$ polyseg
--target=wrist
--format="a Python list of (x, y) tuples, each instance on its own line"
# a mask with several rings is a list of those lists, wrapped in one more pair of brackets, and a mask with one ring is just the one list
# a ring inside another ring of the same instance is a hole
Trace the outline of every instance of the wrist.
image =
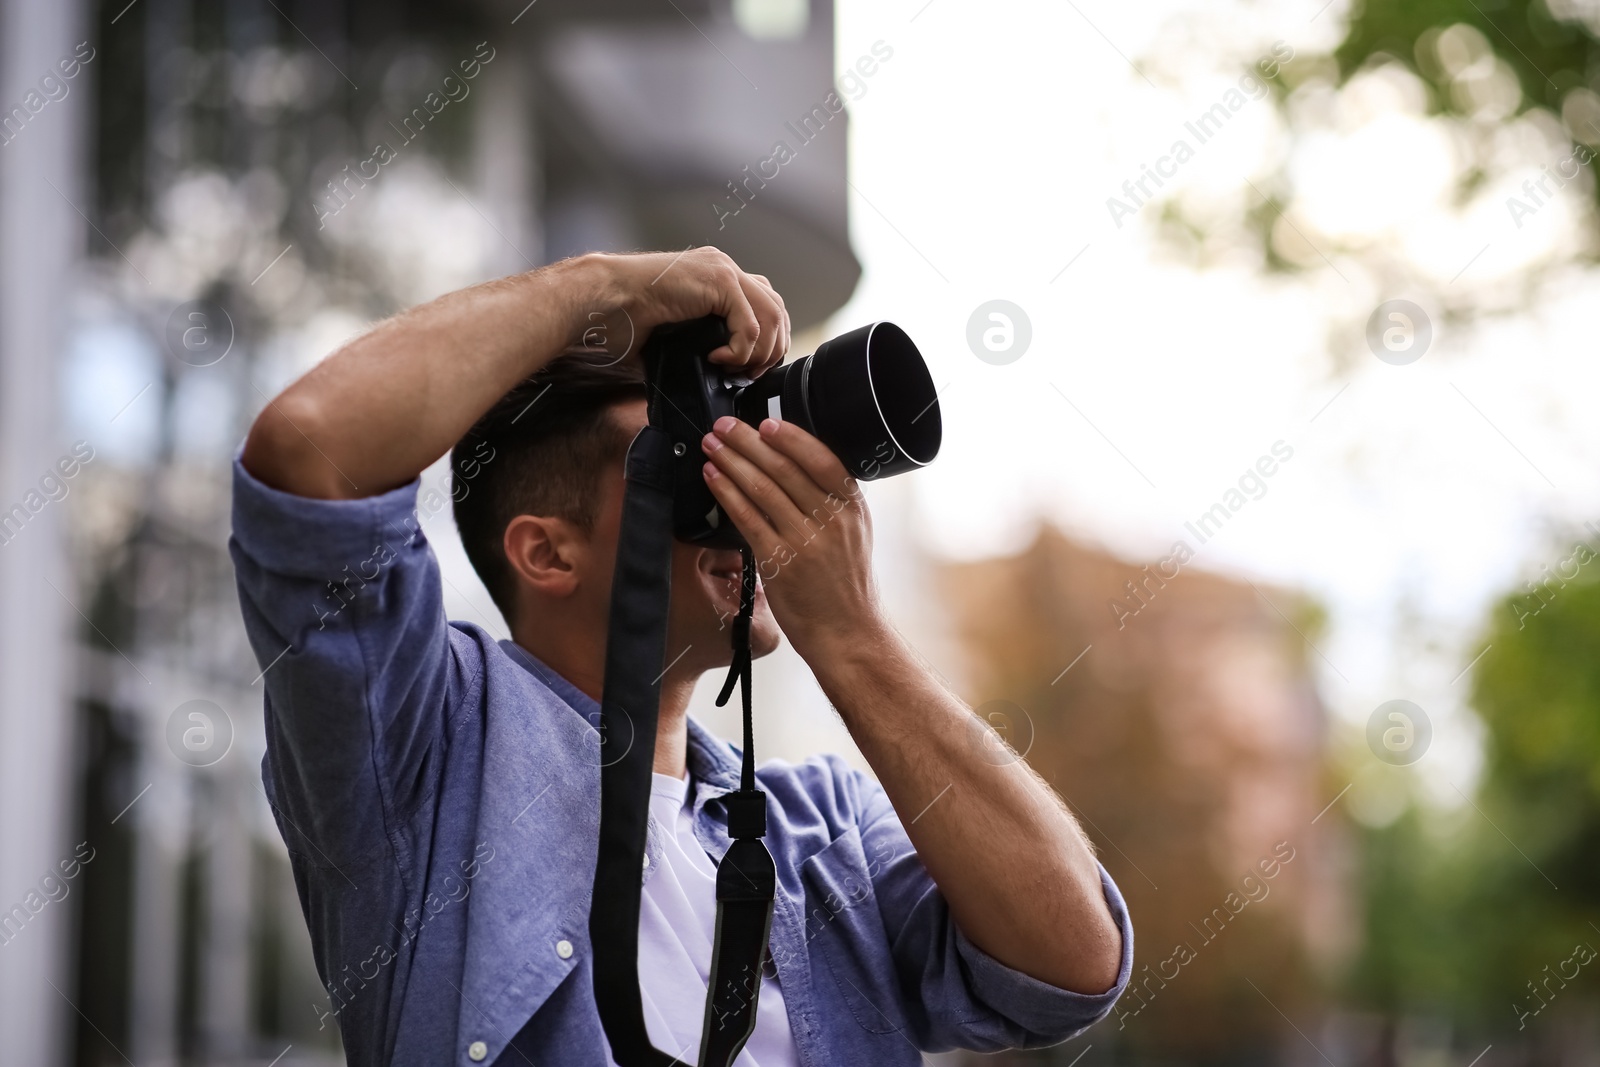
[(902, 637), (883, 615), (876, 612), (853, 625), (829, 626), (811, 640), (801, 652), (822, 687), (832, 697), (831, 689), (836, 685), (858, 685), (864, 674), (882, 673), (908, 651)]
[(562, 295), (562, 319), (566, 325), (566, 347), (584, 345), (596, 323), (623, 309), (624, 299), (609, 257), (600, 253), (587, 253), (558, 262), (547, 269), (556, 274), (548, 280)]

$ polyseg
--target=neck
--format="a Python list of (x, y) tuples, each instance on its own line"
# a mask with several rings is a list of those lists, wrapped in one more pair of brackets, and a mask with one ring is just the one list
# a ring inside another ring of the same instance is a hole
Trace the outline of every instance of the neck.
[[(680, 778), (686, 774), (687, 726), (687, 708), (700, 671), (684, 670), (680, 667), (667, 673), (662, 679), (653, 772)], [(543, 641), (525, 632), (514, 635), (515, 642), (596, 702), (602, 700), (604, 669), (604, 654), (593, 649), (579, 651), (560, 642)]]
[(690, 697), (697, 679), (692, 675), (675, 676), (670, 672), (662, 681), (662, 686), (655, 753), (653, 769), (655, 773), (681, 778), (686, 774), (687, 728), (687, 713)]

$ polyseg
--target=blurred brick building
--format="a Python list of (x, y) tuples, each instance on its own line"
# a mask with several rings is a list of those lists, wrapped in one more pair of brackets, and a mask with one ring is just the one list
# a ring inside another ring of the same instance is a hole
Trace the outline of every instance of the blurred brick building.
[[(1295, 1062), (1287, 1016), (1303, 1029), (1317, 1025), (1319, 974), (1342, 954), (1354, 930), (1340, 872), (1348, 861), (1336, 818), (1318, 816), (1342, 785), (1324, 774), (1324, 717), (1308, 663), (1315, 634), (1315, 608), (1297, 595), (1199, 571), (1184, 551), (1147, 566), (1131, 564), (1044, 528), (1027, 550), (1015, 557), (946, 566), (942, 575), (958, 640), (966, 652), (966, 698), (1070, 802), (1129, 902), (1137, 933), (1134, 984), (1113, 1017), (1043, 1061), (1065, 1063), (1092, 1041), (1089, 1063), (1175, 1057), (1186, 1063), (1239, 1062), (1239, 1051), (1253, 1049), (1262, 1061)], [(1003, 759), (991, 739), (987, 754)]]

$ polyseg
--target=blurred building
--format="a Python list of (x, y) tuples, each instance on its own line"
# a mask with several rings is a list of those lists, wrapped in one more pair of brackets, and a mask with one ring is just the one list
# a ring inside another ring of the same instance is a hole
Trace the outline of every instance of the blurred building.
[[(1318, 817), (1343, 786), (1326, 775), (1324, 717), (1307, 664), (1315, 614), (1301, 597), (1202, 572), (1179, 551), (1149, 565), (1131, 564), (1044, 528), (1029, 549), (1014, 557), (946, 567), (944, 579), (971, 676), (965, 694), (990, 725), (1068, 800), (1126, 898), (1136, 927), (1135, 981), (1111, 1018), (1046, 1062), (1065, 1063), (1092, 1041), (1096, 1052), (1083, 1062), (1300, 1063), (1303, 1042), (1284, 1020), (1313, 1031), (1325, 1010), (1318, 979), (1347, 952), (1355, 932), (1342, 874), (1347, 850), (1336, 816)], [(994, 739), (974, 739), (989, 759), (1012, 758)]]
[[(1, 147), (0, 488), (25, 506), (0, 550), (0, 904), (22, 911), (0, 934), (0, 1064), (307, 1064), (339, 1061), (283, 848), (259, 785), (261, 674), (244, 642), (227, 554), (230, 454), (266, 398), (364, 323), (446, 290), (583, 251), (718, 245), (775, 282), (800, 327), (815, 326), (847, 299), (861, 271), (846, 236), (846, 114), (834, 85), (832, 8), (821, 0), (499, 0), (381, 3), (371, 0), (48, 0), (4, 0), (0, 99), (24, 107)], [(502, 627), (456, 555), (442, 547), (453, 615)], [(93, 456), (72, 474), (68, 505), (23, 496), (81, 440)], [(82, 44), (77, 71), (58, 100), (56, 64)]]

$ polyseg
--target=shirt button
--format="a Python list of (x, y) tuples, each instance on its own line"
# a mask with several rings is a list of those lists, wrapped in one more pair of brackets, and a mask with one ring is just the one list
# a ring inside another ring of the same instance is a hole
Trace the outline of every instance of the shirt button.
[(650, 860), (648, 855), (643, 856), (643, 868), (647, 870), (650, 866)]
[(569, 959), (573, 954), (574, 949), (570, 941), (563, 939), (557, 942), (555, 948), (559, 957), (563, 959)]
[(469, 1045), (468, 1052), (469, 1058), (475, 1062), (484, 1060), (488, 1054), (488, 1049), (486, 1043), (482, 1041), (474, 1041)]

